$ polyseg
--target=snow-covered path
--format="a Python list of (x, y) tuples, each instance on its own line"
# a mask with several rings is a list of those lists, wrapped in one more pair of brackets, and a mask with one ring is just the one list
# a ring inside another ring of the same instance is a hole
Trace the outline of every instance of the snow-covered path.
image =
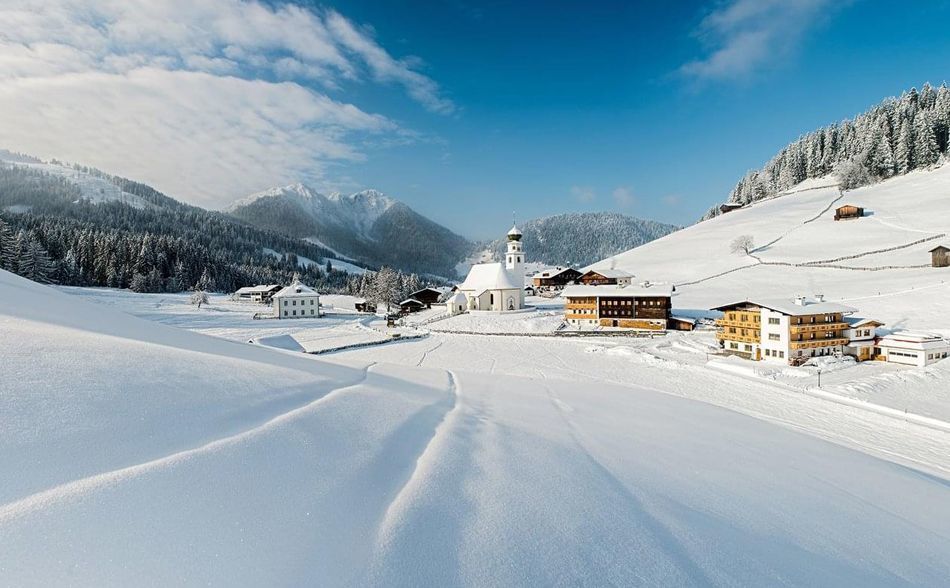
[[(757, 585), (945, 585), (950, 569), (950, 483), (899, 464), (711, 404), (651, 390), (663, 373), (662, 358), (643, 354), (644, 370), (625, 369), (594, 378), (606, 364), (592, 351), (587, 365), (541, 341), (446, 335), (322, 359), (216, 339), (144, 321), (0, 273), (0, 297), (25, 300), (22, 309), (0, 308), (0, 330), (18, 345), (0, 346), (0, 458), (5, 475), (0, 478), (0, 583), (16, 586), (318, 585), (322, 586)], [(688, 370), (667, 370), (671, 385), (706, 387)]]

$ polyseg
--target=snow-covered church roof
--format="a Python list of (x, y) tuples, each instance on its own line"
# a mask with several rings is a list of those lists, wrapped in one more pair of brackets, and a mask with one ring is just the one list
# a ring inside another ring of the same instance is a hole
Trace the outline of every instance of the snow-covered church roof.
[(313, 296), (318, 296), (318, 293), (310, 287), (298, 282), (296, 282), (282, 289), (274, 295), (274, 298)]
[(487, 290), (498, 290), (515, 289), (520, 290), (523, 286), (523, 278), (511, 274), (501, 262), (474, 264), (464, 282), (457, 287), (461, 291), (474, 291), (477, 295)]

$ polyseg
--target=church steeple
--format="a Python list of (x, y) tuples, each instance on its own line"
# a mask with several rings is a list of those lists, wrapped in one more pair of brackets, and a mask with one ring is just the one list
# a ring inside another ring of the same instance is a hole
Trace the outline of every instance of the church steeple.
[(510, 271), (521, 279), (524, 275), (524, 267), (525, 257), (522, 240), (523, 234), (517, 226), (514, 224), (507, 234), (506, 269)]

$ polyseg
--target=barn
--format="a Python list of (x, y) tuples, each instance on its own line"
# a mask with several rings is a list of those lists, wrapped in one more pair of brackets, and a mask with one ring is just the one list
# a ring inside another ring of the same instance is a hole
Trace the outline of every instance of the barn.
[(835, 221), (858, 218), (864, 216), (864, 208), (849, 204), (841, 206), (836, 209), (834, 219)]

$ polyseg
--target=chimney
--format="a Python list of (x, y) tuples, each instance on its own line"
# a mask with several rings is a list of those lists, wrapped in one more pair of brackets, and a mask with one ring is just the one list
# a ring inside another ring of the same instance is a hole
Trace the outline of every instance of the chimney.
[(825, 298), (823, 294), (815, 294), (814, 296), (816, 301), (819, 302), (824, 302), (825, 300)]
[(805, 297), (803, 296), (797, 296), (794, 300), (794, 304), (801, 306), (805, 306)]

